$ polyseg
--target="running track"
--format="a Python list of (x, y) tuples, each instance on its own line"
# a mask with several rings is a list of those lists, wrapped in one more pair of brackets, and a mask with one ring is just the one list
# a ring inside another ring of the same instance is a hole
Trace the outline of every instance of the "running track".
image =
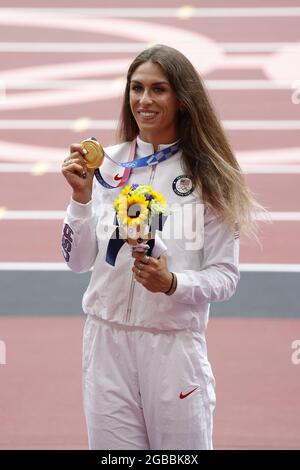
[[(263, 2), (247, 2), (219, 1), (201, 2), (201, 10), (194, 1), (186, 8), (179, 1), (142, 3), (126, 3), (126, 7), (113, 0), (108, 11), (103, 2), (88, 1), (70, 8), (71, 2), (51, 2), (48, 13), (37, 1), (28, 2), (26, 11), (22, 2), (1, 2), (0, 17), (0, 235), (0, 278), (2, 287), (0, 313), (0, 422), (0, 448), (87, 448), (81, 402), (80, 377), (81, 331), (84, 319), (79, 317), (81, 292), (87, 281), (87, 276), (74, 276), (63, 269), (59, 245), (61, 222), (69, 197), (69, 190), (59, 173), (59, 166), (71, 143), (95, 134), (104, 146), (113, 143), (123, 84), (122, 78), (128, 65), (137, 52), (151, 43), (165, 43), (179, 48), (187, 54), (202, 74), (253, 192), (259, 201), (268, 208), (273, 223), (261, 224), (261, 245), (243, 238), (241, 248), (242, 279), (237, 295), (225, 305), (214, 306), (208, 333), (208, 346), (218, 385), (218, 403), (215, 422), (215, 448), (300, 448), (300, 410), (299, 406), (300, 366), (292, 363), (292, 342), (300, 338), (299, 301), (297, 293), (300, 276), (299, 236), (300, 232), (299, 187), (300, 159), (300, 95), (299, 42), (300, 2), (267, 1)], [(6, 346), (6, 365), (4, 360), (2, 343)]]

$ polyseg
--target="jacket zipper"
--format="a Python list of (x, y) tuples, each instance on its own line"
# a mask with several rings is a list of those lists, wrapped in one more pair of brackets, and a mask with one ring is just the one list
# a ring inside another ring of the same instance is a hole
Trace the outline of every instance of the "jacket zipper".
[(126, 323), (128, 323), (131, 315), (132, 304), (133, 300), (134, 291), (136, 282), (134, 277), (134, 273), (132, 273), (131, 277), (131, 281), (130, 286), (128, 303), (126, 315), (125, 320)]
[(151, 185), (154, 179), (155, 174), (157, 166), (157, 164), (153, 165), (152, 164), (150, 177), (149, 180), (148, 185)]
[[(136, 281), (135, 280), (134, 273), (132, 273), (130, 287), (129, 293), (128, 304), (126, 313), (125, 322), (128, 323), (130, 319), (131, 315), (134, 293)], [(153, 165), (152, 164), (150, 177), (147, 185), (151, 185), (154, 179), (155, 174), (157, 166), (157, 164)]]

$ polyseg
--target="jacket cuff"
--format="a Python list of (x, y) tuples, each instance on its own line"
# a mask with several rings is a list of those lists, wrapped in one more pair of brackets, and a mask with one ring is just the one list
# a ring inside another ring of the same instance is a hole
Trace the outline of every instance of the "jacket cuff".
[(175, 291), (171, 296), (171, 298), (178, 301), (182, 303), (184, 303), (188, 301), (187, 288), (191, 284), (188, 278), (187, 274), (174, 272), (177, 278), (177, 287)]
[(92, 200), (85, 204), (81, 204), (81, 203), (74, 201), (71, 197), (71, 200), (68, 209), (68, 213), (70, 217), (72, 217), (76, 219), (86, 219), (92, 217), (93, 214), (92, 209)]

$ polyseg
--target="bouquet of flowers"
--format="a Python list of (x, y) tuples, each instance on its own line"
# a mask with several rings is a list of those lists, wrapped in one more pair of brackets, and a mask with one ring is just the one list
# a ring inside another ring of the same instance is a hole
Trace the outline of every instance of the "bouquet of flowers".
[[(106, 259), (109, 264), (114, 265), (117, 253), (126, 240), (130, 245), (135, 246), (139, 244), (148, 243), (150, 252), (153, 250), (155, 242), (158, 238), (155, 234), (156, 230), (162, 230), (163, 225), (168, 215), (168, 207), (165, 198), (160, 194), (153, 190), (151, 185), (142, 185), (134, 184), (125, 186), (114, 202), (114, 206), (116, 211), (116, 228), (114, 240), (112, 238), (109, 243)], [(166, 247), (159, 238), (161, 247)]]
[(114, 204), (116, 211), (122, 237), (127, 239), (130, 244), (140, 243), (145, 240), (151, 239), (150, 228), (154, 218), (167, 214), (167, 203), (163, 196), (152, 189), (151, 185), (143, 185), (133, 184), (124, 188), (117, 199), (116, 199)]

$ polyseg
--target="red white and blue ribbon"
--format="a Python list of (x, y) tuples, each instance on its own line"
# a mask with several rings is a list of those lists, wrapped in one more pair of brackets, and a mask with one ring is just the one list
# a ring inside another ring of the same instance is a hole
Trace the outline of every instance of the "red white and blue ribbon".
[[(150, 166), (160, 163), (170, 158), (177, 153), (180, 147), (179, 141), (170, 146), (156, 152), (150, 155), (136, 159), (134, 159), (135, 155), (136, 147), (136, 138), (131, 143), (129, 161), (121, 163), (114, 160), (105, 153), (105, 156), (116, 165), (126, 169), (121, 180), (117, 186), (113, 186), (106, 182), (102, 176), (99, 168), (95, 170), (95, 176), (98, 182), (103, 186), (108, 189), (114, 189), (123, 186), (128, 180), (132, 169)], [(96, 140), (95, 137), (91, 139)]]

